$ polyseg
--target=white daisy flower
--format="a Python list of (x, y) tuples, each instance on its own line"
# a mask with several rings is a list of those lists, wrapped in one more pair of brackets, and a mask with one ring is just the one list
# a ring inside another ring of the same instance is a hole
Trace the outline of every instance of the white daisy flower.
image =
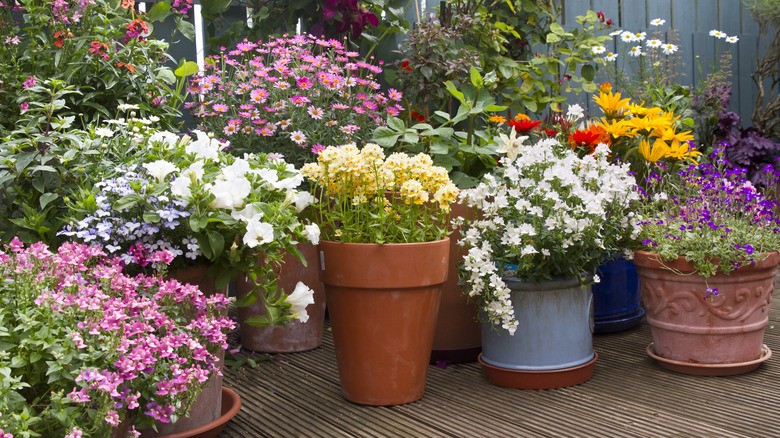
[(711, 36), (713, 36), (719, 39), (724, 39), (728, 36), (725, 33), (718, 30), (711, 30), (709, 34)]
[(591, 50), (594, 55), (602, 54), (602, 53), (606, 52), (606, 48), (602, 46), (594, 46), (596, 47), (592, 47)]
[(626, 43), (631, 43), (636, 41), (635, 36), (635, 34), (629, 31), (625, 31), (621, 33), (621, 40)]
[(654, 39), (646, 41), (646, 44), (648, 48), (658, 48), (662, 46), (663, 44), (660, 40)]
[(649, 23), (653, 26), (660, 26), (664, 24), (665, 24), (665, 20), (660, 18), (655, 18), (657, 19), (654, 19)]
[(618, 56), (616, 53), (608, 52), (603, 58), (605, 61), (612, 62), (616, 61), (616, 60)]
[(670, 55), (674, 53), (678, 50), (677, 46), (673, 44), (664, 44), (666, 45), (662, 45), (663, 53), (667, 55)]
[(631, 56), (638, 57), (643, 55), (644, 54), (641, 49), (641, 46), (633, 46), (629, 52), (628, 54)]
[(623, 31), (619, 29), (617, 29), (608, 35), (613, 37), (621, 34)]
[(730, 36), (725, 39), (726, 41), (727, 42), (733, 44), (735, 43), (740, 39), (736, 36)]

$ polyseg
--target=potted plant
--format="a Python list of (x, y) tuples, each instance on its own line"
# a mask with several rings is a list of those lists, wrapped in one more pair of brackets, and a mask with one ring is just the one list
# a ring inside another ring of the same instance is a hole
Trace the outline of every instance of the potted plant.
[(447, 219), (449, 206), (457, 197), (458, 189), (449, 179), (445, 169), (432, 166), (430, 156), (421, 153), (413, 157), (397, 152), (386, 158), (380, 146), (370, 143), (362, 149), (351, 144), (340, 147), (328, 147), (319, 155), (317, 163), (305, 164), (301, 171), (314, 185), (313, 191), (321, 199), (313, 206), (323, 234), (318, 248), (320, 276), (325, 285), (327, 304), (331, 322), (343, 396), (352, 402), (370, 405), (393, 405), (414, 402), (423, 396), (442, 284), (447, 278), (449, 246)]
[(598, 145), (593, 154), (578, 157), (570, 147), (552, 139), (541, 140), (535, 144), (525, 145), (526, 136), (516, 137), (514, 133), (499, 150), (508, 153), (496, 175), (486, 175), (479, 187), (463, 192), (465, 202), (477, 208), (477, 217), (463, 224), (461, 244), (468, 249), (461, 272), (468, 294), (477, 304), (481, 313), (483, 342), (480, 360), (488, 380), (499, 385), (521, 388), (553, 388), (581, 383), (592, 377), (596, 356), (592, 346), (592, 300), (590, 284), (599, 280), (593, 273), (597, 266), (621, 247), (634, 230), (629, 202), (638, 197), (628, 166), (609, 163), (607, 145)]
[[(0, 286), (0, 341), (4, 350), (0, 356), (0, 373), (4, 376), (0, 385), (0, 430), (15, 436), (110, 436), (119, 430), (137, 437), (142, 429), (172, 422), (187, 414), (211, 376), (221, 374), (221, 363), (217, 353), (227, 347), (226, 332), (235, 324), (222, 314), (229, 302), (225, 296), (206, 297), (195, 287), (154, 275), (127, 275), (119, 258), (109, 256), (99, 247), (66, 242), (54, 253), (42, 242), (26, 247), (15, 237), (0, 254), (0, 271), (4, 280)], [(149, 262), (162, 269), (171, 259), (170, 252), (159, 250), (150, 255)]]
[[(645, 217), (634, 255), (653, 340), (646, 351), (664, 367), (682, 373), (712, 375), (729, 375), (743, 373), (754, 369), (771, 356), (771, 352), (762, 342), (780, 256), (780, 228), (774, 214), (775, 202), (768, 200), (744, 179), (745, 169), (725, 170), (724, 150), (717, 147), (712, 156), (713, 164), (694, 165), (663, 178), (656, 172), (647, 179), (647, 190), (640, 207)], [(769, 165), (766, 171), (774, 173)]]

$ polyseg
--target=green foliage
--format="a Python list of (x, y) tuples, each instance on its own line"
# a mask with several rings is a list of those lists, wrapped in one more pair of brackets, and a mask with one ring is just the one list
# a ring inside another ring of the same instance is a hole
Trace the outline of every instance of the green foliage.
[(15, 129), (26, 105), (33, 105), (40, 96), (29, 89), (31, 85), (46, 80), (60, 80), (66, 85), (75, 85), (78, 91), (62, 96), (63, 115), (76, 117), (75, 126), (82, 128), (94, 121), (110, 118), (119, 104), (124, 103), (138, 105), (140, 114), (155, 115), (171, 127), (184, 97), (175, 92), (176, 81), (171, 72), (171, 59), (167, 52), (170, 44), (152, 37), (153, 20), (161, 20), (172, 14), (181, 21), (180, 13), (171, 10), (168, 2), (159, 2), (146, 17), (136, 15), (132, 10), (123, 8), (116, 2), (101, 0), (79, 3), (71, 3), (60, 9), (43, 0), (25, 0), (17, 3), (22, 10), (14, 12), (8, 4), (0, 8), (0, 38), (5, 42), (0, 48), (0, 55), (4, 61), (0, 65), (0, 136)]

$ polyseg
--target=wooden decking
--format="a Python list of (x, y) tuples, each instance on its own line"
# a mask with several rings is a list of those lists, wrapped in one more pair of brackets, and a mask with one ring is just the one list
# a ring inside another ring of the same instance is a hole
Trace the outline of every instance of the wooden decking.
[(652, 340), (645, 320), (636, 328), (621, 333), (595, 336), (593, 345), (600, 356), (591, 381), (574, 387), (552, 390), (516, 390), (496, 386), (486, 381), (478, 363), (454, 364), (444, 367), (430, 366), (425, 395), (419, 402), (395, 407), (364, 407), (345, 401), (341, 396), (332, 339), (328, 330), (322, 347), (307, 352), (274, 356), (253, 369), (245, 367), (237, 372), (227, 371), (224, 382), (242, 397), (242, 409), (219, 437), (231, 437), (780, 437), (780, 306), (775, 302), (764, 342), (777, 354), (752, 373), (730, 377), (698, 377), (672, 373), (660, 367), (646, 355), (645, 348)]

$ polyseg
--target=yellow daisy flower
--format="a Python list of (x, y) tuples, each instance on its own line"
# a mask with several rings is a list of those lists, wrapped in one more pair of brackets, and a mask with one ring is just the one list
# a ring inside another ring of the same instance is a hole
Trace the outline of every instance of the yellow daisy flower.
[(625, 116), (626, 112), (628, 111), (627, 106), (630, 102), (630, 98), (621, 99), (621, 93), (614, 93), (610, 92), (601, 92), (598, 96), (594, 96), (595, 101), (602, 109), (606, 118), (611, 119), (621, 118)]
[(651, 149), (649, 139), (645, 139), (641, 141), (638, 149), (640, 154), (647, 160), (653, 163), (655, 163), (660, 159), (664, 157), (669, 151), (669, 147), (664, 141), (660, 139), (656, 139)]

